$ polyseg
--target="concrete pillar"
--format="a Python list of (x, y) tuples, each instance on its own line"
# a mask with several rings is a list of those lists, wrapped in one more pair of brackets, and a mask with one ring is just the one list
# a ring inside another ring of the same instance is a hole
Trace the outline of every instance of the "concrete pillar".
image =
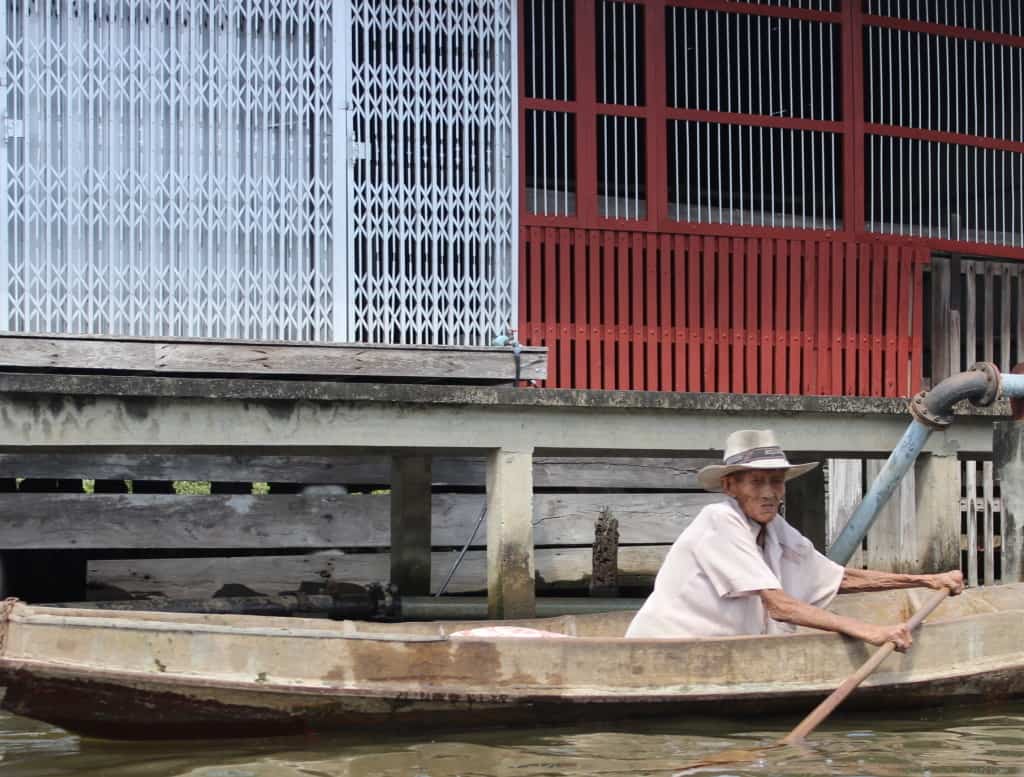
[(532, 520), (533, 494), (533, 450), (514, 450), (501, 448), (493, 451), (487, 457), (486, 487), (487, 491), (487, 559), (488, 611), (490, 619), (532, 617), (535, 613), (534, 553)]
[(1024, 581), (1024, 511), (1024, 420), (995, 422), (993, 432), (993, 459), (995, 475), (999, 482), (1002, 501), (1002, 552), (1001, 581), (1005, 583)]
[(398, 586), (399, 593), (405, 595), (429, 595), (431, 579), (431, 494), (432, 476), (431, 457), (422, 455), (406, 456), (392, 457), (391, 480), (391, 531), (390, 550), (391, 582)]
[(824, 467), (820, 466), (803, 475), (786, 483), (785, 516), (787, 522), (807, 537), (821, 553), (826, 553), (827, 505), (826, 501)]
[(948, 453), (920, 454), (915, 463), (915, 502), (917, 543), (918, 547), (916, 572), (929, 573), (961, 568), (961, 514), (960, 507), (961, 487), (960, 464), (954, 451)]

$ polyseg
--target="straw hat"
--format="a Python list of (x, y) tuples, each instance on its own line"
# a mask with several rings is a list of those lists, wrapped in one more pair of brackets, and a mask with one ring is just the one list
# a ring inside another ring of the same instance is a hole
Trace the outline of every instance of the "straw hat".
[(804, 474), (818, 466), (817, 462), (793, 465), (789, 462), (771, 430), (742, 430), (731, 433), (727, 439), (722, 464), (710, 465), (703, 468), (696, 475), (702, 487), (709, 491), (722, 491), (721, 481), (724, 476), (739, 471), (763, 469), (786, 469), (785, 477), (787, 481)]

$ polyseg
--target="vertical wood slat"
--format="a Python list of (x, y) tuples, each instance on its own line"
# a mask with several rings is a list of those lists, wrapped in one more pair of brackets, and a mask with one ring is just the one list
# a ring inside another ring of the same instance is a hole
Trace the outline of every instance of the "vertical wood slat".
[(995, 583), (995, 559), (994, 498), (994, 477), (992, 461), (984, 461), (982, 465), (983, 513), (983, 562), (984, 584), (990, 585)]
[[(983, 298), (981, 302), (983, 315), (983, 360), (991, 363), (994, 359), (994, 332), (995, 326), (994, 315), (995, 303), (993, 262), (983, 262)], [(964, 366), (970, 367), (970, 364)]]
[(702, 265), (703, 269), (701, 294), (704, 304), (702, 319), (705, 335), (703, 345), (703, 391), (710, 392), (722, 390), (717, 380), (716, 367), (717, 344), (715, 278), (714, 238), (707, 236), (703, 238)]
[(884, 298), (884, 256), (882, 252), (882, 247), (876, 244), (871, 247), (869, 268), (870, 278), (870, 330), (871, 336), (869, 342), (871, 373), (869, 390), (872, 396), (883, 396), (883, 321), (884, 307), (881, 303)]
[(703, 379), (706, 373), (702, 370), (703, 358), (703, 351), (706, 347), (706, 339), (702, 324), (705, 319), (702, 312), (703, 286), (701, 278), (700, 240), (695, 236), (690, 236), (687, 240), (687, 250), (685, 264), (687, 279), (687, 327), (689, 331), (687, 362), (687, 390), (696, 392), (708, 390)]
[(802, 392), (801, 379), (802, 323), (802, 284), (803, 242), (798, 240), (790, 240), (789, 245), (789, 281), (790, 285), (787, 346), (788, 352), (788, 366), (787, 393), (798, 394)]
[(667, 391), (675, 390), (674, 369), (674, 356), (677, 350), (681, 350), (677, 344), (677, 328), (673, 319), (672, 306), (672, 297), (675, 292), (673, 270), (674, 262), (671, 235), (662, 235), (659, 239), (659, 279), (655, 289), (660, 292), (658, 299), (658, 316), (653, 326), (657, 328), (651, 333), (651, 339), (654, 343), (653, 349), (657, 358), (660, 390)]
[(771, 393), (787, 393), (788, 373), (787, 369), (788, 339), (787, 317), (788, 307), (788, 242), (780, 239), (776, 242), (775, 267), (775, 345), (774, 384)]
[(803, 311), (801, 347), (801, 376), (802, 394), (819, 394), (818, 381), (818, 282), (818, 261), (817, 246), (815, 242), (807, 241), (804, 245), (804, 253), (803, 290), (801, 296), (801, 307)]
[(977, 479), (976, 462), (969, 460), (963, 463), (966, 469), (964, 478), (966, 497), (966, 529), (967, 581), (969, 586), (976, 586), (978, 582), (978, 557), (977, 550), (978, 546), (977, 523)]
[(885, 271), (884, 285), (885, 289), (884, 321), (883, 348), (884, 361), (882, 390), (885, 397), (898, 397), (897, 363), (899, 358), (898, 337), (899, 322), (902, 306), (898, 293), (899, 287), (898, 273), (900, 268), (899, 261), (899, 251), (896, 246), (890, 245), (885, 248), (883, 263)]
[(573, 230), (572, 235), (572, 248), (573, 320), (572, 324), (573, 338), (572, 346), (573, 364), (573, 381), (571, 385), (576, 388), (584, 388), (588, 385), (589, 375), (588, 367), (590, 342), (587, 302), (588, 296), (588, 270), (586, 234), (581, 230)]
[[(829, 494), (826, 533), (826, 544), (830, 546), (839, 535), (862, 499), (864, 493), (861, 460), (841, 459), (828, 459), (827, 464), (829, 475)], [(846, 565), (852, 568), (863, 568), (864, 562), (862, 550), (859, 546)]]
[(746, 377), (744, 390), (749, 393), (759, 392), (758, 373), (758, 344), (760, 339), (759, 322), (756, 317), (761, 297), (758, 274), (759, 262), (759, 240), (750, 237), (745, 243), (746, 265), (745, 275), (746, 281), (746, 303), (747, 329), (745, 341), (745, 369)]
[(606, 340), (602, 310), (601, 283), (602, 262), (601, 255), (602, 249), (599, 231), (589, 231), (586, 238), (588, 247), (588, 295), (587, 299), (589, 314), (588, 320), (589, 326), (589, 375), (587, 387), (597, 389), (604, 388), (602, 369), (602, 350), (605, 346)]
[(761, 255), (760, 259), (762, 296), (761, 317), (760, 393), (772, 393), (775, 387), (774, 378), (774, 352), (776, 345), (776, 323), (774, 319), (774, 300), (775, 276), (774, 269), (775, 241), (767, 238), (761, 241)]
[(857, 371), (857, 389), (860, 395), (867, 395), (871, 392), (870, 373), (871, 366), (870, 351), (871, 300), (870, 269), (871, 265), (870, 246), (863, 246), (855, 245), (854, 250), (857, 256), (857, 277), (858, 299), (857, 331), (858, 350)]
[(745, 361), (745, 346), (748, 323), (746, 316), (747, 306), (744, 302), (745, 284), (745, 242), (739, 238), (732, 238), (731, 243), (731, 261), (729, 286), (732, 291), (732, 297), (729, 333), (729, 341), (731, 345), (731, 392), (746, 392)]
[(630, 287), (632, 304), (630, 322), (631, 377), (628, 388), (638, 390), (643, 388), (646, 374), (645, 363), (646, 329), (645, 325), (647, 312), (644, 299), (645, 275), (649, 264), (645, 260), (646, 234), (633, 234), (629, 249)]
[(844, 338), (846, 346), (844, 377), (844, 394), (852, 396), (857, 394), (861, 388), (858, 383), (858, 369), (860, 346), (860, 340), (858, 327), (859, 315), (862, 302), (858, 292), (857, 245), (851, 241), (843, 244), (846, 279), (844, 286), (846, 291), (845, 300), (846, 317)]
[(630, 245), (630, 235), (626, 233), (618, 233), (616, 256), (614, 265), (617, 277), (617, 312), (616, 316), (617, 332), (617, 374), (614, 388), (627, 391), (631, 386), (630, 374), (631, 363), (630, 344), (632, 334), (629, 315), (630, 291), (629, 261)]
[(847, 350), (843, 331), (844, 321), (844, 306), (852, 305), (849, 293), (843, 293), (845, 276), (843, 244), (833, 244), (832, 251), (831, 319), (829, 333), (832, 352), (831, 364), (831, 388), (829, 393), (842, 394), (845, 388), (844, 375), (844, 355)]
[(730, 310), (730, 289), (731, 285), (729, 238), (714, 238), (717, 261), (715, 262), (717, 298), (717, 355), (716, 392), (733, 392), (730, 376), (730, 343), (731, 333)]
[(926, 251), (918, 248), (919, 252), (913, 262), (913, 278), (914, 288), (912, 293), (913, 305), (913, 325), (910, 343), (911, 355), (910, 388), (909, 395), (915, 395), (921, 386), (923, 357), (924, 299), (924, 270), (928, 255)]
[(662, 327), (659, 317), (659, 298), (658, 291), (659, 283), (665, 280), (661, 273), (662, 258), (658, 243), (658, 236), (653, 233), (649, 233), (646, 240), (646, 248), (641, 265), (644, 269), (645, 283), (644, 300), (645, 310), (643, 322), (644, 360), (646, 368), (646, 374), (643, 384), (640, 388), (648, 390), (657, 390), (661, 389), (658, 353), (661, 342), (659, 331)]
[(572, 317), (571, 302), (571, 292), (572, 284), (571, 277), (573, 246), (570, 230), (560, 228), (558, 232), (557, 271), (558, 284), (556, 300), (556, 321), (559, 386), (572, 386), (572, 356), (573, 342), (571, 321)]
[(937, 258), (932, 261), (930, 269), (931, 273), (932, 345), (932, 367), (931, 382), (933, 386), (950, 375), (955, 370), (950, 362), (950, 329), (951, 315), (949, 303), (951, 291), (951, 267), (950, 260), (946, 258)]
[(818, 286), (814, 298), (818, 303), (817, 318), (817, 330), (816, 335), (818, 364), (817, 369), (817, 389), (820, 394), (833, 394), (837, 393), (832, 384), (831, 365), (831, 352), (832, 340), (830, 328), (833, 308), (829, 308), (830, 292), (832, 287), (831, 276), (832, 257), (831, 252), (831, 243), (827, 241), (818, 241), (817, 248)]
[(617, 369), (616, 360), (618, 335), (616, 299), (615, 295), (616, 285), (616, 277), (615, 273), (617, 253), (614, 232), (604, 232), (602, 241), (603, 315), (603, 341), (602, 345), (603, 389), (616, 389)]
[(962, 371), (972, 364), (978, 361), (976, 331), (977, 302), (976, 297), (976, 264), (972, 261), (964, 261), (965, 305), (963, 319), (963, 331), (965, 358), (963, 362), (951, 364), (952, 372)]
[(561, 380), (560, 354), (557, 345), (557, 269), (556, 260), (557, 230), (548, 227), (544, 232), (543, 253), (543, 263), (544, 283), (542, 317), (544, 324), (544, 345), (548, 347), (550, 363), (549, 368), (549, 375), (554, 376), (555, 381)]
[(675, 337), (670, 343), (674, 356), (672, 390), (680, 392), (688, 390), (688, 380), (687, 367), (690, 356), (690, 331), (686, 318), (688, 311), (688, 299), (686, 286), (687, 260), (685, 238), (679, 235), (672, 237), (672, 255), (673, 297), (675, 304), (671, 306)]
[(998, 365), (1002, 371), (1009, 372), (1015, 363), (1011, 360), (1011, 279), (1013, 275), (1013, 269), (1004, 264), (1001, 268), (1001, 297), (999, 331), (1000, 335), (1000, 349)]
[(896, 293), (897, 297), (896, 336), (896, 387), (895, 396), (911, 396), (910, 371), (911, 352), (910, 337), (913, 331), (913, 311), (916, 300), (912, 297), (913, 281), (913, 265), (906, 250), (899, 250), (897, 271), (898, 287)]

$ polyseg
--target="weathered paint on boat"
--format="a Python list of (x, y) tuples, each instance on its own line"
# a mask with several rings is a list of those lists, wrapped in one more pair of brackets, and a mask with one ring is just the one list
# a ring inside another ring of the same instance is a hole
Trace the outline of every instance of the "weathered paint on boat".
[[(280, 618), (56, 609), (9, 602), (4, 608), (0, 650), (0, 678), (7, 686), (3, 708), (88, 734), (122, 738), (254, 735), (367, 728), (456, 727), (690, 713), (741, 714), (806, 710), (858, 667), (874, 648), (837, 635), (806, 630), (793, 635), (702, 640), (626, 640), (621, 637), (631, 613), (569, 616), (515, 623), (570, 635), (573, 639), (448, 638), (449, 632), (483, 624), (446, 622), (387, 624)], [(858, 707), (892, 707), (1024, 696), (1024, 584), (971, 590), (943, 604), (921, 629), (909, 654), (890, 656), (850, 701)], [(839, 597), (833, 609), (879, 623), (905, 620), (928, 591), (899, 591)]]

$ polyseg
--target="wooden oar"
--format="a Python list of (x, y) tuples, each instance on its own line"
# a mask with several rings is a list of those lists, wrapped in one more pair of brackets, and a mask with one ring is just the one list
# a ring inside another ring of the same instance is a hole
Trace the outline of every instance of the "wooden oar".
[[(707, 757), (683, 768), (678, 774), (702, 767), (756, 760), (767, 750), (799, 743), (824, 721), (895, 649), (895, 643), (887, 642), (876, 651), (854, 674), (850, 676), (797, 725), (792, 731), (775, 744), (757, 751), (741, 750), (728, 750)], [(948, 597), (950, 590), (944, 587), (932, 594), (907, 622), (908, 630), (912, 632)]]

